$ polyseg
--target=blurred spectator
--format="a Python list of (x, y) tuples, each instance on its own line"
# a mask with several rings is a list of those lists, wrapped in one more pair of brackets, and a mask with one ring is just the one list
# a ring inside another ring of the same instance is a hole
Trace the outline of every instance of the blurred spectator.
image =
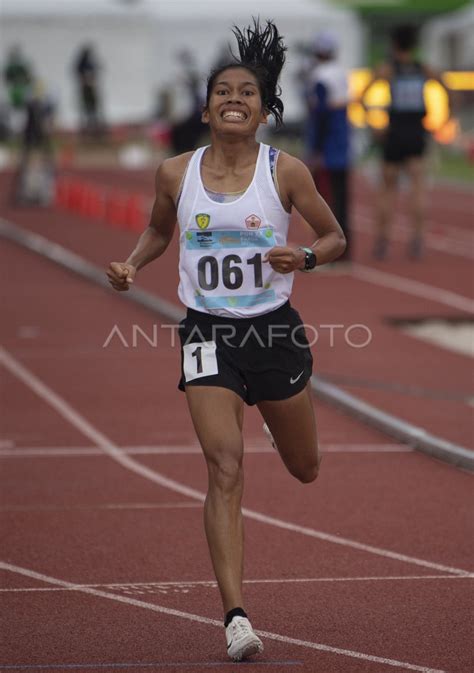
[(8, 139), (10, 135), (9, 114), (9, 110), (7, 104), (2, 100), (0, 100), (0, 143), (4, 142)]
[(48, 205), (51, 201), (53, 189), (54, 165), (52, 138), (54, 107), (53, 101), (47, 94), (42, 82), (36, 81), (32, 86), (30, 94), (26, 100), (25, 105), (26, 114), (24, 128), (22, 134), (19, 168), (14, 187), (15, 191), (14, 198), (16, 203), (32, 205)]
[(346, 251), (337, 261), (349, 261), (351, 254), (351, 241), (349, 220), (350, 130), (347, 114), (347, 107), (349, 100), (348, 73), (337, 61), (337, 42), (333, 35), (327, 32), (318, 34), (313, 46), (313, 54), (317, 62), (309, 72), (306, 90), (308, 113), (306, 140), (307, 161), (318, 189), (329, 204), (344, 232), (347, 242)]
[(198, 145), (200, 138), (207, 129), (201, 120), (204, 103), (204, 94), (202, 81), (198, 72), (195, 67), (195, 60), (191, 52), (187, 50), (182, 50), (178, 55), (178, 59), (183, 71), (184, 85), (190, 100), (189, 110), (185, 117), (173, 125), (171, 133), (172, 147), (174, 153), (178, 154), (195, 149)]
[(171, 142), (171, 128), (172, 106), (172, 93), (169, 87), (163, 87), (157, 91), (156, 98), (155, 108), (153, 112), (149, 132), (150, 137), (159, 145), (167, 150)]
[(403, 168), (410, 181), (410, 194), (407, 202), (412, 222), (413, 230), (408, 249), (408, 255), (415, 260), (421, 257), (423, 242), (425, 182), (424, 159), (428, 135), (423, 126), (423, 119), (426, 113), (424, 98), (424, 86), (427, 79), (435, 79), (446, 89), (438, 73), (416, 59), (414, 52), (417, 46), (417, 30), (413, 25), (397, 25), (393, 30), (391, 36), (392, 55), (390, 61), (379, 65), (361, 95), (362, 105), (366, 92), (378, 78), (387, 80), (390, 86), (391, 102), (389, 109), (389, 122), (381, 137), (382, 162), (381, 171), (381, 180), (377, 202), (376, 225), (376, 239), (373, 252), (375, 258), (381, 260), (387, 256), (390, 228), (394, 212), (398, 179)]
[(75, 73), (77, 80), (81, 129), (84, 134), (97, 137), (102, 133), (104, 129), (101, 111), (101, 105), (99, 87), (99, 79), (100, 65), (95, 54), (94, 49), (92, 45), (84, 45), (80, 50), (74, 66)]
[(24, 107), (28, 93), (32, 80), (32, 72), (30, 67), (25, 59), (19, 46), (15, 45), (10, 51), (7, 57), (7, 61), (3, 73), (3, 78), (8, 91), (9, 101), (12, 108), (17, 109), (21, 109)]
[(218, 48), (217, 55), (214, 60), (211, 70), (218, 69), (232, 61), (233, 56), (231, 48), (228, 43), (221, 43)]

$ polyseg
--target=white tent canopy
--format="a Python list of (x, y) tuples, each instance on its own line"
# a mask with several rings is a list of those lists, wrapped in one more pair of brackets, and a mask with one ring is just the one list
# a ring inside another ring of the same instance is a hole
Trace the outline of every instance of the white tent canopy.
[(474, 42), (473, 38), (474, 24), (474, 6), (472, 3), (454, 12), (433, 19), (428, 22), (423, 31), (423, 46), (425, 51), (429, 56), (430, 63), (440, 69), (459, 69), (469, 70), (474, 68)]
[(215, 0), (2, 0), (0, 19), (0, 37), (1, 41), (0, 66), (4, 64), (8, 48), (18, 43), (37, 74), (58, 99), (59, 122), (64, 126), (77, 125), (76, 94), (73, 73), (73, 63), (83, 43), (93, 43), (103, 68), (101, 78), (106, 116), (109, 122), (140, 121), (149, 117), (158, 90), (173, 83), (179, 72), (177, 53), (184, 49), (192, 52), (197, 70), (205, 76), (223, 45), (233, 41), (231, 30), (232, 24), (247, 25), (253, 16), (274, 19), (289, 46), (288, 57), (281, 84), (288, 118), (298, 117), (302, 109), (294, 76), (301, 62), (296, 46), (310, 41), (319, 30), (331, 30), (340, 40), (340, 59), (346, 66), (354, 67), (361, 63), (363, 31), (353, 12), (336, 8), (321, 0), (240, 0), (236, 4)]

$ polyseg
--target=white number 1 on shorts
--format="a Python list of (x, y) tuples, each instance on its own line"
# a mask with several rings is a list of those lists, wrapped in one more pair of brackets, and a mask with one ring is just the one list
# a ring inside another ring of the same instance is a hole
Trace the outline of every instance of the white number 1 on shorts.
[(215, 341), (210, 341), (206, 342), (199, 342), (187, 344), (183, 346), (183, 353), (184, 359), (183, 368), (185, 381), (188, 382), (200, 377), (213, 375), (218, 373), (218, 365), (216, 355), (216, 345)]

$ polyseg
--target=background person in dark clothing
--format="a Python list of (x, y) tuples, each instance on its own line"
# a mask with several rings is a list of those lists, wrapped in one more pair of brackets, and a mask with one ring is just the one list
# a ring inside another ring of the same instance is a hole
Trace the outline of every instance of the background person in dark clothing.
[(417, 29), (410, 25), (399, 25), (391, 32), (392, 56), (390, 62), (380, 64), (362, 94), (362, 104), (364, 96), (375, 80), (386, 79), (390, 85), (391, 103), (389, 109), (389, 122), (382, 139), (382, 158), (381, 181), (377, 202), (376, 225), (376, 238), (373, 253), (375, 258), (384, 259), (387, 254), (391, 221), (394, 213), (398, 179), (402, 169), (406, 171), (411, 185), (408, 202), (413, 231), (408, 247), (408, 255), (416, 260), (422, 253), (422, 239), (424, 223), (425, 174), (424, 157), (427, 145), (427, 133), (423, 125), (423, 119), (426, 113), (424, 94), (425, 81), (432, 78), (445, 86), (437, 72), (415, 59), (414, 52), (417, 45)]
[(5, 83), (8, 91), (9, 102), (12, 108), (20, 109), (24, 108), (30, 85), (32, 81), (32, 73), (29, 65), (23, 55), (19, 46), (15, 45), (10, 51), (7, 58), (7, 62), (4, 68), (3, 77)]
[(93, 49), (92, 45), (85, 45), (80, 51), (75, 64), (75, 73), (77, 78), (81, 125), (82, 132), (93, 136), (100, 134), (103, 130), (103, 125), (101, 117), (101, 107), (99, 91), (98, 78), (100, 67)]
[(337, 61), (337, 41), (331, 33), (322, 33), (317, 36), (312, 48), (317, 62), (314, 68), (310, 71), (307, 88), (308, 118), (306, 140), (307, 160), (317, 187), (328, 202), (343, 230), (347, 243), (346, 249), (337, 262), (348, 261), (351, 255), (351, 241), (349, 219), (350, 132), (350, 128), (347, 113), (347, 106), (349, 102), (349, 93), (347, 72)]
[(32, 86), (30, 94), (25, 103), (25, 121), (21, 139), (21, 150), (18, 173), (14, 185), (14, 200), (16, 204), (39, 205), (48, 205), (51, 201), (53, 193), (54, 169), (54, 161), (52, 139), (54, 104), (46, 92), (43, 83), (38, 80)]
[(173, 124), (171, 132), (171, 140), (173, 152), (177, 154), (193, 150), (197, 147), (203, 134), (207, 132), (207, 127), (202, 121), (202, 111), (205, 103), (203, 87), (203, 81), (195, 67), (195, 59), (190, 51), (183, 50), (177, 54), (179, 62), (183, 71), (183, 83), (189, 99), (189, 108), (188, 112), (184, 118)]

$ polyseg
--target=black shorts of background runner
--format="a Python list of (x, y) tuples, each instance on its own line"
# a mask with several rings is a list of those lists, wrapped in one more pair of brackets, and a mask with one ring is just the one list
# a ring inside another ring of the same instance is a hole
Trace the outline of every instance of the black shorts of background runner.
[[(218, 386), (235, 391), (249, 406), (264, 400), (281, 400), (289, 398), (302, 391), (311, 377), (313, 360), (302, 321), (298, 313), (288, 302), (269, 313), (251, 318), (234, 318), (218, 317), (188, 308), (186, 319), (180, 322), (181, 357), (181, 377), (178, 388), (184, 392), (186, 386)], [(202, 341), (216, 343), (217, 373), (185, 381), (183, 346), (189, 344), (198, 345)]]
[(383, 152), (383, 161), (390, 163), (401, 163), (408, 159), (423, 156), (425, 152), (427, 144), (427, 133), (424, 128), (420, 118), (410, 119), (398, 118), (391, 120), (384, 139), (382, 148)]

